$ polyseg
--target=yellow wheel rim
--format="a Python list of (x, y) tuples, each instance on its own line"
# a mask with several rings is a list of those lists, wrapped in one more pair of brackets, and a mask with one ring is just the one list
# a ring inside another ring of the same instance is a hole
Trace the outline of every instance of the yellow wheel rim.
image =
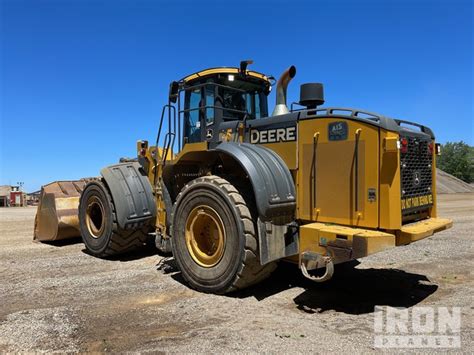
[(194, 208), (189, 215), (186, 221), (185, 232), (186, 244), (189, 252), (193, 260), (202, 267), (213, 267), (220, 261), (224, 253), (225, 239), (225, 230), (223, 222), (215, 210), (207, 206), (202, 205)]
[(104, 208), (102, 203), (99, 198), (95, 196), (91, 196), (88, 200), (86, 212), (86, 223), (88, 230), (90, 234), (93, 238), (100, 238), (105, 227), (105, 221)]

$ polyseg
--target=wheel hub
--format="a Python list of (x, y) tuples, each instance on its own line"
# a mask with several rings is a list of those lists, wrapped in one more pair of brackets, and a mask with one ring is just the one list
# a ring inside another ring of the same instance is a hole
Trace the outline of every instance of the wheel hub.
[(193, 260), (202, 267), (214, 267), (221, 259), (224, 253), (225, 239), (225, 230), (223, 222), (215, 210), (208, 206), (198, 206), (193, 209), (186, 220), (185, 235), (187, 248)]
[(97, 239), (101, 237), (103, 233), (105, 227), (104, 214), (104, 208), (102, 202), (95, 196), (91, 196), (88, 201), (87, 205), (86, 214), (86, 224), (89, 232), (92, 237)]

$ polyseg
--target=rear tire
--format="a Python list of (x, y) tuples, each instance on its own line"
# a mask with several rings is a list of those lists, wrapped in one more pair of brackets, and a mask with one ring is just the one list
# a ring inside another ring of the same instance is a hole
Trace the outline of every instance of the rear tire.
[(190, 286), (200, 291), (221, 294), (244, 288), (266, 279), (276, 267), (276, 263), (270, 263), (262, 266), (259, 259), (258, 240), (254, 219), (250, 211), (254, 208), (230, 182), (218, 176), (205, 176), (193, 180), (184, 187), (178, 196), (173, 211), (172, 236), (171, 240), (173, 253), (175, 259), (183, 276)]
[(100, 257), (107, 257), (128, 252), (144, 245), (147, 237), (148, 226), (142, 227), (138, 229), (123, 229), (118, 226), (115, 210), (115, 206), (106, 184), (101, 180), (97, 180), (87, 184), (81, 195), (79, 206), (79, 222), (82, 239), (88, 251), (95, 256)]

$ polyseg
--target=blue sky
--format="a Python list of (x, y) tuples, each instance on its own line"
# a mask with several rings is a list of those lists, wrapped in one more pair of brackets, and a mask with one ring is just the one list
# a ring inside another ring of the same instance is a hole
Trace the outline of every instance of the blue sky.
[[(289, 99), (296, 102), (300, 83), (315, 81), (325, 83), (326, 105), (362, 108), (394, 117), (417, 121), (433, 128), (439, 142), (464, 140), (473, 146), (473, 10), (471, 1), (452, 0), (438, 1), (419, 0), (389, 1), (240, 1), (228, 2), (188, 1), (184, 2), (136, 1), (1, 0), (0, 184), (25, 182), (25, 190), (31, 191), (50, 181), (97, 175), (101, 167), (117, 162), (121, 156), (134, 156), (136, 139), (154, 141), (161, 108), (167, 99), (168, 86), (171, 81), (204, 68), (219, 66), (237, 66), (240, 60), (252, 58), (256, 63), (250, 68), (277, 76), (292, 63), (297, 67), (297, 74), (289, 89)], [(274, 92), (270, 98), (270, 113), (274, 103)]]

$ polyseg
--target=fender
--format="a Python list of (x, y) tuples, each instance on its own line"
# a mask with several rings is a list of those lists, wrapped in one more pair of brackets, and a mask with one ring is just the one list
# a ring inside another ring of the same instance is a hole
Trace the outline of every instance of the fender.
[(246, 143), (225, 142), (218, 145), (215, 150), (232, 156), (241, 166), (247, 174), (254, 190), (255, 198), (260, 219), (263, 221), (275, 221), (288, 216), (291, 221), (294, 217), (294, 212), (296, 208), (295, 186), (290, 171), (284, 162), (274, 151), (262, 146)]
[(121, 228), (134, 228), (149, 222), (152, 218), (156, 216), (156, 206), (152, 188), (145, 172), (138, 162), (127, 162), (106, 167), (101, 170), (101, 174), (110, 190), (116, 211), (117, 222)]

